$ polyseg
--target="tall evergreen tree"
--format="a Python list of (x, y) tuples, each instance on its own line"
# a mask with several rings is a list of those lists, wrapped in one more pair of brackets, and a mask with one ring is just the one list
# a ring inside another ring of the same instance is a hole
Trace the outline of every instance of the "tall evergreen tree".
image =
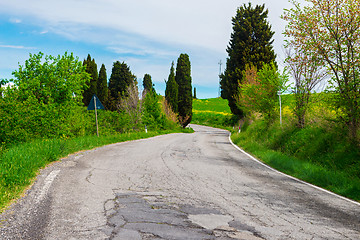
[(196, 99), (197, 99), (196, 92), (196, 86), (194, 89), (194, 93), (193, 98)]
[(107, 76), (106, 69), (104, 64), (102, 64), (102, 65), (99, 72), (99, 76), (97, 84), (97, 95), (101, 102), (106, 105), (106, 104), (108, 100), (108, 91)]
[(272, 38), (274, 34), (267, 20), (268, 10), (265, 10), (265, 5), (258, 5), (253, 8), (250, 2), (247, 6), (246, 4), (237, 9), (237, 13), (235, 17), (232, 18), (233, 30), (227, 52), (229, 56), (227, 59), (225, 72), (221, 77), (221, 97), (227, 99), (232, 112), (233, 113), (241, 117), (244, 115), (243, 111), (237, 103), (237, 99), (239, 96), (239, 89), (244, 77), (243, 74), (246, 65), (250, 65), (251, 64), (260, 70), (264, 64), (268, 64), (275, 63), (276, 56), (274, 52), (272, 44), (273, 42)]
[(178, 85), (178, 105), (179, 121), (181, 125), (185, 128), (191, 121), (192, 117), (192, 90), (191, 67), (189, 57), (187, 54), (180, 54), (177, 63), (176, 71), (175, 80)]
[(91, 78), (89, 83), (86, 86), (83, 93), (83, 101), (84, 105), (88, 105), (91, 99), (94, 94), (97, 94), (97, 87), (98, 75), (97, 64), (96, 64), (94, 59), (91, 58), (90, 54), (88, 54), (87, 59), (84, 59), (83, 64), (85, 67), (86, 65), (86, 72), (90, 74)]
[(175, 73), (174, 66), (174, 62), (172, 62), (172, 63), (169, 76), (168, 79), (167, 83), (166, 81), (165, 97), (171, 108), (173, 112), (177, 113), (178, 111), (178, 85), (175, 80)]
[(112, 72), (109, 81), (109, 86), (110, 96), (112, 100), (113, 101), (117, 103), (123, 97), (127, 97), (128, 93), (127, 94), (127, 89), (130, 85), (131, 84), (136, 82), (136, 77), (131, 72), (129, 67), (126, 63), (117, 61), (113, 64)]
[(144, 91), (148, 92), (152, 91), (156, 91), (155, 90), (153, 87), (152, 78), (151, 80), (151, 75), (147, 74), (145, 74), (143, 79), (143, 83)]

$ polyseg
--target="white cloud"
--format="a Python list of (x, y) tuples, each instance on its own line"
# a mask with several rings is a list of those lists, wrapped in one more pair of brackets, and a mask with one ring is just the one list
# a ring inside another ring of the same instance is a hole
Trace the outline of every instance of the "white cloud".
[(49, 0), (45, 1), (41, 0), (26, 1), (22, 0), (13, 0), (0, 2), (0, 8), (5, 9), (16, 14), (25, 14), (33, 17), (38, 18), (39, 24), (48, 24), (55, 27), (64, 24), (83, 24), (100, 27), (105, 27), (141, 35), (147, 38), (159, 40), (168, 43), (201, 46), (222, 51), (228, 40), (230, 28), (229, 26), (230, 18), (227, 16), (225, 21), (221, 16), (225, 14), (230, 16), (234, 14), (235, 10), (235, 4), (230, 1), (207, 1), (203, 0), (193, 1), (189, 0), (177, 1), (160, 0), (144, 1), (132, 1), (116, 0), (97, 1)]
[[(103, 46), (103, 49), (121, 55), (130, 55), (139, 61), (130, 59), (129, 63), (140, 78), (144, 72), (154, 71), (155, 78), (160, 81), (167, 77), (171, 62), (176, 60), (180, 52), (187, 52), (192, 62), (192, 71), (194, 82), (208, 86), (216, 86), (218, 82), (218, 63), (221, 58), (224, 63), (227, 56), (226, 51), (232, 29), (231, 19), (236, 13), (236, 9), (242, 5), (247, 4), (249, 0), (236, 1), (232, 0), (212, 1), (206, 0), (184, 0), (180, 1), (162, 0), (62, 0), (13, 0), (9, 1), (0, 1), (0, 12), (8, 15), (21, 16), (16, 18), (11, 18), (13, 23), (27, 22), (39, 26), (43, 31), (39, 34), (54, 33), (73, 41), (97, 44)], [(284, 39), (282, 33), (286, 23), (280, 19), (283, 9), (292, 6), (287, 0), (250, 0), (253, 5), (264, 3), (269, 10), (269, 21), (275, 34), (274, 48), (278, 56), (278, 62), (283, 60), (282, 44)], [(1, 45), (0, 47), (26, 48), (23, 46)], [(217, 97), (217, 88), (214, 93)]]
[(19, 45), (0, 45), (0, 48), (4, 48), (19, 49), (37, 49), (34, 47), (27, 47)]
[(17, 24), (22, 22), (22, 20), (18, 18), (11, 18), (8, 20), (12, 23), (16, 23)]

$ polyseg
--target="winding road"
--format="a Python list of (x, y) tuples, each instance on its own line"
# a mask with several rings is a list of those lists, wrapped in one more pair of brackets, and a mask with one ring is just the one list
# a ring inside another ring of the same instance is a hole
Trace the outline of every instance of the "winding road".
[(110, 145), (72, 155), (42, 170), (35, 183), (25, 196), (0, 216), (0, 239), (171, 239), (298, 239), (360, 239), (360, 204), (337, 196), (277, 172), (258, 162), (232, 145), (227, 131), (203, 126), (190, 125), (196, 132), (192, 134), (171, 134), (140, 140)]

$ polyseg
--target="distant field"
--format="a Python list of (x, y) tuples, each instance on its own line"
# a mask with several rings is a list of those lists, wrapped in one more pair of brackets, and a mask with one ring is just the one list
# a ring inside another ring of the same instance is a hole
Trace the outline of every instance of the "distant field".
[(193, 114), (192, 123), (198, 124), (215, 127), (230, 129), (238, 121), (231, 113), (227, 100), (220, 98), (212, 98), (210, 99), (193, 99)]
[(229, 108), (227, 100), (220, 98), (212, 98), (208, 99), (194, 99), (193, 102), (193, 110), (195, 110), (195, 112), (212, 112), (221, 113), (225, 115), (231, 114), (230, 108)]

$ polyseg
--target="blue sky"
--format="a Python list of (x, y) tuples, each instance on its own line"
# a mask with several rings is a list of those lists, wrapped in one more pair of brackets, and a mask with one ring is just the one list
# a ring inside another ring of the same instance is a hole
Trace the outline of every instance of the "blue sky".
[[(28, 58), (29, 54), (41, 52), (48, 55), (62, 55), (65, 51), (72, 52), (82, 60), (90, 53), (95, 60), (99, 68), (104, 63), (106, 67), (109, 79), (113, 62), (118, 61), (125, 61), (141, 83), (144, 73), (150, 74), (158, 93), (164, 94), (165, 86), (164, 80), (168, 78), (171, 62), (176, 60), (181, 53), (187, 53), (190, 57), (192, 72), (193, 86), (197, 88), (197, 97), (202, 98), (218, 97), (218, 85), (219, 61), (226, 62), (227, 55), (226, 50), (232, 30), (231, 19), (235, 14), (237, 8), (248, 1), (234, 0), (211, 1), (205, 0), (184, 0), (180, 1), (162, 0), (101, 0), (10, 0), (0, 0), (0, 78), (12, 78), (11, 73)], [(287, 0), (257, 0), (251, 1), (253, 5), (264, 3), (269, 10), (269, 21), (275, 33), (275, 40), (274, 47), (278, 56), (277, 60), (280, 66), (283, 59), (283, 53), (282, 49), (283, 39), (282, 32), (286, 23), (279, 18), (285, 8), (291, 6)]]

